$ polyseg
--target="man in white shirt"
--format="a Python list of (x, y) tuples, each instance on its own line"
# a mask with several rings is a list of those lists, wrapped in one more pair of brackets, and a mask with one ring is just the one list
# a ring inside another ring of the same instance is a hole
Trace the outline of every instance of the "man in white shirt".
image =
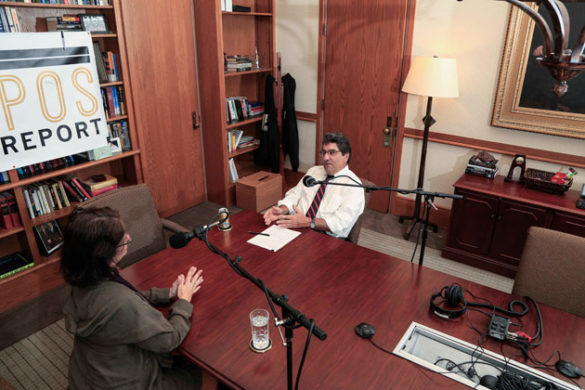
[[(296, 186), (288, 191), (283, 199), (264, 213), (264, 220), (266, 225), (273, 223), (285, 228), (305, 228), (309, 227), (314, 230), (324, 231), (337, 238), (346, 238), (357, 220), (364, 210), (365, 199), (363, 189), (358, 187), (350, 187), (331, 184), (325, 184), (306, 187), (301, 180)], [(346, 137), (340, 133), (329, 133), (324, 136), (320, 153), (323, 161), (323, 165), (311, 167), (307, 172), (305, 176), (311, 176), (318, 181), (326, 181), (336, 183), (361, 184), (360, 179), (350, 170), (348, 165), (351, 157), (351, 147)]]

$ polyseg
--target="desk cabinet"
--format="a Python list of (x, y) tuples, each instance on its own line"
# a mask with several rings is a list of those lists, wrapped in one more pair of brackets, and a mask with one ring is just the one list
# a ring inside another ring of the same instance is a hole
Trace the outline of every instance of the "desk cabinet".
[(441, 254), (445, 257), (507, 276), (514, 277), (521, 256), (529, 226), (540, 226), (585, 237), (585, 212), (576, 208), (575, 204), (579, 195), (577, 191), (570, 191), (562, 195), (549, 194), (528, 189), (517, 183), (506, 183), (500, 175), (493, 180), (471, 175), (464, 175), (455, 184), (455, 194), (464, 195), (464, 199), (454, 200), (447, 243)]

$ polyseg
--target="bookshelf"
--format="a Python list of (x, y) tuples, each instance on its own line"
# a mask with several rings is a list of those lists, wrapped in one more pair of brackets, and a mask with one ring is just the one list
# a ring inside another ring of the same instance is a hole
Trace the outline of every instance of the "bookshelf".
[(31, 185), (70, 174), (83, 178), (104, 173), (117, 177), (119, 186), (135, 184), (143, 181), (142, 176), (141, 154), (133, 110), (131, 87), (128, 81), (129, 68), (126, 57), (124, 35), (118, 34), (121, 0), (110, 0), (106, 6), (51, 4), (13, 2), (0, 2), (0, 7), (12, 7), (16, 10), (22, 32), (47, 32), (46, 18), (68, 14), (103, 14), (111, 33), (92, 34), (92, 40), (98, 43), (102, 51), (112, 51), (118, 57), (118, 80), (100, 83), (100, 89), (123, 87), (126, 112), (106, 118), (108, 124), (123, 120), (127, 121), (131, 143), (130, 150), (99, 160), (83, 162), (28, 177), (20, 177), (16, 169), (8, 171), (10, 182), (0, 184), (0, 192), (7, 191), (13, 192), (22, 226), (17, 228), (9, 229), (0, 228), (0, 257), (19, 251), (34, 261), (35, 266), (0, 280), (0, 293), (4, 297), (0, 302), (0, 312), (4, 311), (61, 285), (63, 281), (59, 271), (60, 249), (48, 256), (43, 255), (35, 238), (34, 227), (56, 219), (63, 228), (69, 215), (78, 203), (71, 202), (71, 206), (61, 208), (52, 212), (31, 218), (28, 211), (23, 189), (26, 185)]
[[(275, 0), (238, 0), (238, 5), (250, 7), (251, 12), (232, 12), (222, 11), (221, 0), (195, 1), (195, 21), (198, 55), (198, 67), (200, 75), (199, 85), (204, 143), (208, 200), (224, 205), (233, 205), (235, 201), (235, 184), (230, 181), (228, 160), (233, 158), (240, 178), (265, 168), (254, 165), (254, 151), (259, 148), (255, 146), (228, 152), (227, 132), (232, 129), (242, 129), (245, 135), (260, 138), (262, 116), (248, 118), (244, 120), (227, 122), (226, 97), (245, 96), (249, 102), (256, 101), (264, 102), (266, 77), (269, 73), (277, 80), (275, 41)], [(251, 69), (239, 72), (224, 72), (224, 56), (242, 55), (254, 58), (257, 49), (259, 60), (258, 68), (254, 62)]]

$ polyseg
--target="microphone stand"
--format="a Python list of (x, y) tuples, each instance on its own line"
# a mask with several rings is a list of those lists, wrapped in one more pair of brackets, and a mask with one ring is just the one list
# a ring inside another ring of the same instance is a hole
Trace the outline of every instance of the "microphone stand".
[[(315, 324), (313, 320), (310, 320), (301, 312), (288, 303), (288, 296), (275, 293), (266, 287), (263, 281), (255, 277), (245, 270), (239, 263), (241, 260), (241, 256), (237, 256), (232, 260), (229, 255), (210, 244), (207, 238), (207, 233), (209, 229), (196, 230), (196, 237), (205, 243), (210, 250), (224, 258), (235, 272), (239, 275), (249, 280), (266, 294), (269, 303), (276, 317), (275, 322), (275, 326), (284, 326), (285, 331), (287, 354), (287, 386), (288, 390), (293, 390), (293, 354), (292, 343), (294, 327), (302, 326), (309, 330), (309, 338), (313, 334), (320, 340), (326, 340), (327, 334)], [(278, 319), (275, 311), (269, 299), (282, 308), (282, 320)]]
[[(392, 192), (397, 192), (401, 194), (416, 194), (417, 198), (424, 197), (424, 208), (423, 215), (424, 213), (422, 240), (419, 261), (419, 266), (423, 264), (424, 254), (428, 233), (430, 210), (431, 206), (436, 209), (436, 207), (433, 203), (435, 197), (457, 199), (463, 199), (462, 195), (425, 191), (420, 188), (410, 190), (397, 188), (388, 186), (380, 187), (369, 185), (346, 183), (338, 183), (333, 181), (333, 179), (326, 182), (328, 186), (333, 185), (362, 188), (367, 192), (382, 190)], [(311, 183), (311, 186), (314, 185), (325, 183), (325, 181), (320, 181), (316, 180)], [(345, 175), (337, 177), (345, 177), (352, 179), (351, 177)]]

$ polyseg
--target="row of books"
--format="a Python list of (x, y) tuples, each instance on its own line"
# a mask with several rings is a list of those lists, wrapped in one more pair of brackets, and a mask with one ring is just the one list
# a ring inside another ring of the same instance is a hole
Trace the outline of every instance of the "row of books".
[(16, 8), (12, 7), (0, 7), (0, 32), (20, 32), (22, 31)]
[(234, 129), (227, 132), (227, 137), (228, 153), (232, 153), (238, 149), (241, 149), (259, 144), (260, 140), (256, 139), (252, 136), (248, 136), (244, 134), (243, 130), (238, 129)]
[(47, 27), (47, 31), (51, 32), (54, 31), (82, 31), (83, 29), (80, 19), (78, 15), (65, 14), (61, 16), (54, 16), (46, 17), (45, 19)]
[(17, 173), (19, 178), (22, 179), (34, 176), (53, 171), (78, 164), (73, 155), (63, 157), (30, 165), (17, 168)]
[(1, 213), (0, 227), (3, 227), (5, 229), (11, 229), (22, 226), (15, 199), (14, 195), (12, 191), (5, 191), (0, 193), (0, 215)]
[(11, 182), (10, 181), (10, 178), (8, 172), (6, 171), (2, 172), (0, 172), (0, 185)]
[(124, 90), (123, 86), (113, 86), (109, 87), (101, 88), (101, 92), (104, 109), (107, 119), (119, 116), (126, 115), (127, 113), (124, 95)]
[(104, 178), (99, 181), (93, 179), (81, 180), (75, 176), (69, 175), (68, 176), (52, 179), (24, 186), (23, 193), (30, 218), (33, 219), (38, 216), (47, 214), (71, 206), (71, 201), (78, 202), (82, 202), (98, 195), (118, 188), (118, 183), (117, 178), (109, 175), (97, 175)]
[(224, 70), (228, 72), (236, 72), (247, 71), (252, 70), (252, 63), (253, 63), (252, 59), (246, 56), (238, 55), (229, 55), (225, 56), (224, 65), (225, 69)]
[(4, 256), (0, 258), (0, 279), (2, 279), (24, 270), (32, 267), (36, 264), (30, 259), (26, 258), (22, 252), (16, 252), (11, 254)]
[(112, 138), (118, 138), (120, 143), (118, 148), (122, 151), (126, 152), (132, 149), (129, 132), (128, 121), (126, 120), (122, 120), (109, 123), (108, 127), (110, 138), (110, 142), (112, 149), (113, 154), (118, 154), (119, 152), (114, 150), (114, 145), (112, 145)]
[(98, 75), (99, 81), (102, 83), (120, 81), (120, 78), (118, 68), (118, 59), (116, 54), (112, 51), (102, 51), (98, 42), (93, 42), (94, 49), (94, 53)]
[(228, 123), (235, 121), (239, 121), (258, 116), (263, 114), (264, 110), (264, 105), (260, 102), (248, 102), (247, 98), (243, 96), (235, 96), (231, 97), (226, 97), (226, 119)]
[(0, 0), (0, 2), (18, 2), (22, 3), (45, 4), (55, 4), (76, 5), (91, 5), (106, 6), (111, 5), (111, 0)]

